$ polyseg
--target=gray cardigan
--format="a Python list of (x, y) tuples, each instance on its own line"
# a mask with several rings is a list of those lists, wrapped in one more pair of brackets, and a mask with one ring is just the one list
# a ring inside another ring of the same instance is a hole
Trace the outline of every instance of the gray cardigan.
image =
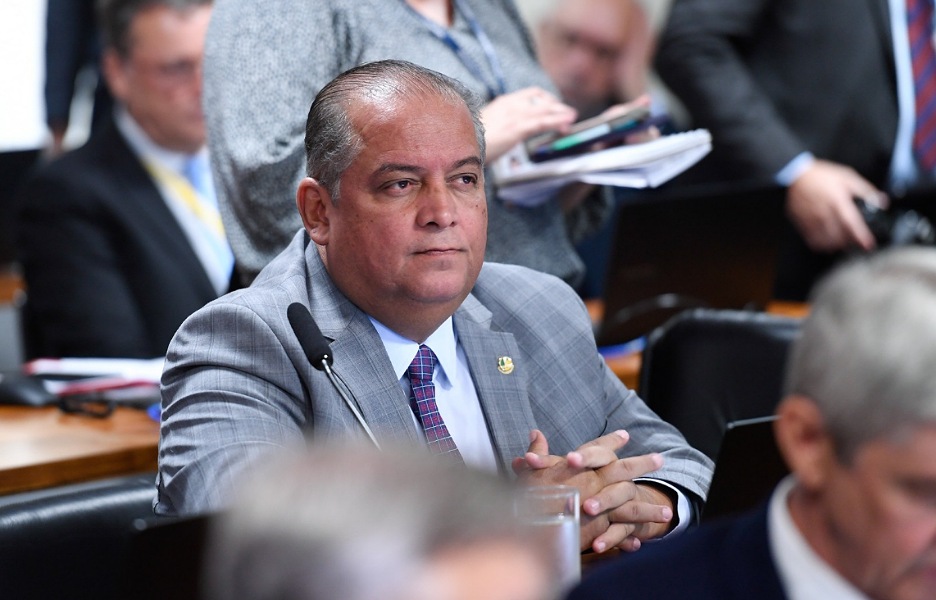
[[(495, 81), (488, 60), (462, 14), (457, 14), (450, 33), (485, 73), (483, 82), (441, 41), (433, 35), (402, 0), (217, 0), (208, 34), (205, 67), (204, 100), (214, 172), (225, 227), (242, 273), (250, 280), (285, 247), (301, 223), (294, 203), (297, 183), (305, 175), (304, 126), (310, 103), (320, 88), (343, 71), (362, 63), (391, 58), (408, 60), (455, 77), (483, 96)], [(496, 191), (488, 180), (489, 227), (486, 260), (521, 265), (556, 275), (574, 285), (582, 278), (585, 269), (568, 236), (557, 198), (533, 209), (508, 206), (497, 199)], [(537, 62), (529, 36), (511, 0), (464, 0), (490, 39), (503, 70), (507, 93), (533, 85), (554, 91), (554, 87)]]

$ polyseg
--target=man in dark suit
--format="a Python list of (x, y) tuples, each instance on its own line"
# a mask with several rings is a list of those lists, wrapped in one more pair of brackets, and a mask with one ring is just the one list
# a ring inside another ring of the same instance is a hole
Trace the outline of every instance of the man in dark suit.
[(897, 198), (909, 188), (932, 183), (933, 173), (921, 165), (910, 148), (914, 125), (914, 84), (908, 40), (906, 0), (675, 0), (655, 61), (660, 74), (690, 112), (694, 126), (710, 128), (714, 142), (713, 153), (696, 174), (704, 173), (706, 179), (760, 179), (788, 186), (787, 211), (793, 226), (781, 260), (777, 291), (780, 296), (802, 300), (815, 278), (841, 257), (841, 251), (875, 248), (876, 241), (853, 202), (855, 196), (877, 205), (888, 203), (881, 189)]
[(645, 546), (637, 555), (623, 557), (587, 577), (568, 600), (598, 600), (646, 597), (657, 599), (829, 599), (920, 600), (936, 598), (936, 415), (936, 385), (931, 371), (936, 357), (936, 250), (916, 247), (886, 250), (845, 264), (816, 286), (811, 312), (790, 352), (785, 396), (779, 407), (775, 430), (777, 444), (793, 474), (779, 484), (768, 503), (746, 515), (704, 525), (675, 540)]
[(110, 0), (101, 4), (101, 28), (105, 35), (104, 71), (110, 90), (119, 103), (111, 121), (83, 147), (43, 167), (23, 189), (17, 246), (27, 285), (27, 350), (30, 356), (154, 357), (163, 355), (175, 330), (188, 315), (228, 289), (233, 261), (219, 219), (208, 172), (201, 101), (201, 65), (205, 33), (211, 13), (211, 0)]

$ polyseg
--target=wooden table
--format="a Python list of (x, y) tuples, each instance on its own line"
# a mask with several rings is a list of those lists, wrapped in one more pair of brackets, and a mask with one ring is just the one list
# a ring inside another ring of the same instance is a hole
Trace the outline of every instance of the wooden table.
[(110, 417), (102, 419), (78, 415), (63, 414), (57, 407), (41, 407), (0, 406), (0, 495), (95, 479), (132, 474), (157, 470), (158, 424), (142, 410), (119, 407)]

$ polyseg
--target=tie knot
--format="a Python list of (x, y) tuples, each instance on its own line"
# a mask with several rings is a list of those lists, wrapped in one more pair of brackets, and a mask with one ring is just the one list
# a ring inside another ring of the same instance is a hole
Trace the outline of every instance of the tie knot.
[(437, 359), (435, 355), (429, 347), (425, 345), (420, 345), (419, 350), (407, 370), (408, 375), (411, 381), (431, 381), (433, 372)]

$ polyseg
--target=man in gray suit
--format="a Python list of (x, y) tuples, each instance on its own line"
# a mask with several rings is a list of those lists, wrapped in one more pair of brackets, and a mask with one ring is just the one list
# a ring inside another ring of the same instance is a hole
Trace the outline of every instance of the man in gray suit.
[[(309, 113), (306, 137), (309, 176), (298, 186), (297, 203), (304, 224), (287, 249), (264, 269), (250, 288), (227, 295), (199, 311), (184, 323), (170, 346), (164, 375), (157, 510), (161, 514), (191, 513), (223, 507), (242, 470), (273, 448), (319, 439), (374, 436), (375, 441), (425, 443), (429, 419), (437, 420), (429, 438), (448, 445), (468, 466), (517, 475), (530, 483), (571, 483), (582, 491), (582, 547), (637, 549), (641, 542), (689, 525), (694, 504), (704, 499), (713, 465), (625, 388), (597, 353), (588, 314), (573, 290), (557, 278), (520, 267), (483, 263), (487, 214), (483, 180), (484, 138), (476, 100), (456, 81), (404, 61), (384, 61), (356, 67), (335, 79), (318, 94)], [(302, 327), (292, 328), (286, 311), (294, 302), (310, 312), (328, 341), (336, 384), (312, 367), (299, 337), (310, 338)], [(436, 363), (429, 384), (413, 373), (410, 364), (426, 347)], [(406, 398), (424, 393), (427, 385), (438, 415), (424, 416)], [(335, 388), (342, 388), (353, 411)], [(627, 459), (615, 454), (625, 446)]]

